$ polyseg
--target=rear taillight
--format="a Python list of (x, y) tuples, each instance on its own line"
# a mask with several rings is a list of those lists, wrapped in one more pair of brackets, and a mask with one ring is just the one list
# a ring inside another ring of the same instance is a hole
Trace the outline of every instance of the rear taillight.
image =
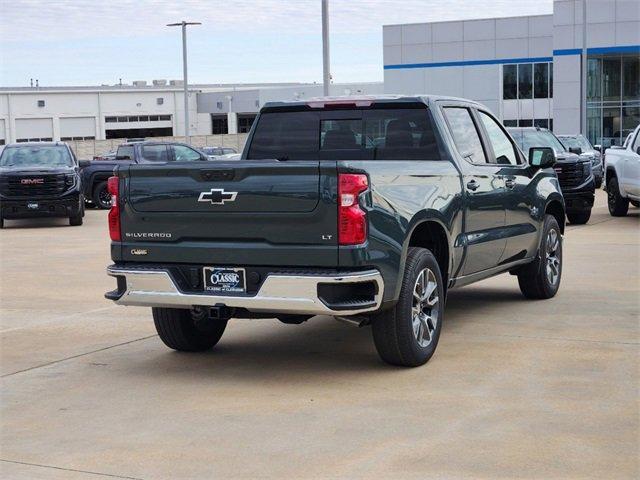
[(117, 176), (113, 176), (108, 179), (107, 184), (108, 191), (112, 198), (112, 203), (111, 208), (108, 214), (108, 220), (110, 237), (112, 241), (121, 241), (120, 216), (118, 196), (119, 194), (119, 179)]
[(367, 223), (366, 212), (361, 209), (359, 203), (359, 195), (368, 189), (368, 180), (366, 175), (362, 174), (339, 174), (338, 183), (338, 239), (340, 245), (355, 245), (365, 243), (367, 236)]

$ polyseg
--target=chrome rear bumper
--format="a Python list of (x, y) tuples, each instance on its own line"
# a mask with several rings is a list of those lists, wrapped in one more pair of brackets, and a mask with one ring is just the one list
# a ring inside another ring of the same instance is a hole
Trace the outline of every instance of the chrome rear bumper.
[[(381, 305), (384, 289), (383, 277), (375, 270), (353, 272), (337, 275), (296, 275), (274, 274), (268, 275), (255, 295), (218, 295), (206, 293), (186, 293), (179, 290), (168, 271), (160, 269), (134, 269), (113, 265), (107, 268), (108, 275), (115, 277), (123, 277), (125, 281), (124, 292), (110, 292), (106, 296), (120, 305), (178, 308), (189, 308), (193, 306), (222, 306), (241, 308), (254, 312), (267, 312), (312, 315), (332, 315), (349, 316), (377, 310)], [(350, 302), (337, 306), (330, 306), (318, 297), (318, 284), (354, 284), (372, 281), (375, 285), (375, 293), (369, 302)]]

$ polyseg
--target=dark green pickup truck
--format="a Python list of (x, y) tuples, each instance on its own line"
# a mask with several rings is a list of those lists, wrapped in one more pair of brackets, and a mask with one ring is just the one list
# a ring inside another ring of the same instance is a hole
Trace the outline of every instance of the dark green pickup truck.
[(425, 363), (435, 351), (442, 326), (447, 291), (507, 271), (517, 276), (521, 290), (527, 298), (551, 298), (560, 286), (565, 207), (553, 166), (554, 154), (550, 148), (531, 148), (527, 160), (503, 127), (484, 106), (470, 101), (439, 97), (380, 96), (356, 98), (323, 98), (303, 102), (265, 104), (254, 124), (240, 161), (176, 162), (119, 167), (108, 184), (115, 201), (109, 215), (112, 264), (107, 273), (117, 279), (117, 288), (105, 296), (121, 305), (150, 306), (159, 336), (171, 348), (186, 351), (208, 350), (218, 342), (230, 318), (274, 318), (287, 323), (300, 323), (316, 315), (329, 315), (361, 325), (371, 324), (376, 349), (387, 363), (412, 367)]

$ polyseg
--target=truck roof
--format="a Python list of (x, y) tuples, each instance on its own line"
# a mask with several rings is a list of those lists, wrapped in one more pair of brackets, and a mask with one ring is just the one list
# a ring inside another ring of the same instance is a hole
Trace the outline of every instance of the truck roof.
[(461, 98), (448, 96), (428, 95), (407, 95), (381, 94), (379, 95), (339, 96), (334, 96), (316, 97), (300, 100), (269, 102), (265, 103), (262, 109), (281, 108), (307, 106), (311, 108), (323, 108), (327, 105), (345, 105), (352, 104), (357, 107), (365, 107), (375, 103), (421, 103), (428, 104), (435, 101), (443, 100), (463, 102), (480, 106), (483, 105), (478, 102), (472, 100)]

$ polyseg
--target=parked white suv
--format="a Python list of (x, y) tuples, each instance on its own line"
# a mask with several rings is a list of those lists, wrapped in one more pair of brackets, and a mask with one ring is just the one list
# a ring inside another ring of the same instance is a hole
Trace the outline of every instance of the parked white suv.
[(636, 207), (640, 207), (640, 124), (627, 138), (622, 146), (608, 148), (605, 153), (605, 183), (608, 196), (608, 206), (611, 216), (626, 216), (630, 203)]

